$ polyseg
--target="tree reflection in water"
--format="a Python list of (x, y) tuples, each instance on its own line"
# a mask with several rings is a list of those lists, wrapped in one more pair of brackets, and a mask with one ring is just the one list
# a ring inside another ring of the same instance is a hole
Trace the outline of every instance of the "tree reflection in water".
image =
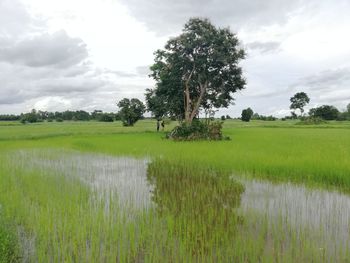
[(147, 176), (149, 182), (153, 187), (152, 201), (157, 205), (157, 211), (159, 216), (164, 217), (167, 223), (168, 235), (172, 238), (178, 239), (193, 255), (214, 254), (229, 244), (234, 237), (236, 227), (243, 219), (235, 213), (235, 209), (240, 205), (241, 195), (244, 191), (244, 187), (239, 183), (231, 179), (228, 174), (222, 173), (209, 169), (201, 169), (190, 163), (176, 163), (164, 160), (157, 160), (149, 165)]

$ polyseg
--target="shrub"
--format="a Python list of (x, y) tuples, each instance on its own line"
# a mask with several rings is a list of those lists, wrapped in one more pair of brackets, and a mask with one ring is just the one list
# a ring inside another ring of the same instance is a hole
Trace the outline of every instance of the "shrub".
[(328, 122), (323, 119), (318, 117), (307, 117), (305, 118), (304, 118), (299, 122), (295, 124), (299, 125), (313, 125), (324, 124)]
[(167, 138), (178, 140), (222, 140), (223, 138), (221, 130), (222, 130), (222, 122), (218, 121), (207, 123), (203, 122), (199, 120), (193, 120), (192, 124), (185, 123), (181, 123), (181, 125), (174, 128), (167, 136)]

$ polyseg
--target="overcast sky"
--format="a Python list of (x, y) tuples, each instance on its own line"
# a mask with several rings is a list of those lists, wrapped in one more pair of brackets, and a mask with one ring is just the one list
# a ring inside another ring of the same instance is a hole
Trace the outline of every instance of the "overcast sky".
[(247, 82), (246, 89), (236, 94), (235, 105), (220, 110), (216, 115), (229, 114), (233, 116), (239, 116), (243, 108), (250, 107), (259, 114), (282, 116), (289, 114), (289, 99), (295, 92), (306, 91), (311, 99), (310, 107), (326, 104), (332, 104), (343, 110), (350, 101), (350, 0), (179, 0), (175, 1), (161, 0), (0, 0), (0, 113), (18, 113), (28, 111), (33, 108), (43, 110), (54, 111), (83, 109), (89, 111), (97, 109), (108, 111), (116, 111), (116, 101), (125, 97), (137, 97), (144, 101), (144, 91), (155, 84), (148, 77), (148, 69), (153, 61), (153, 51), (163, 47), (169, 37), (178, 35), (189, 17), (207, 17), (216, 25), (222, 27), (230, 27), (237, 35), (249, 55), (242, 65)]

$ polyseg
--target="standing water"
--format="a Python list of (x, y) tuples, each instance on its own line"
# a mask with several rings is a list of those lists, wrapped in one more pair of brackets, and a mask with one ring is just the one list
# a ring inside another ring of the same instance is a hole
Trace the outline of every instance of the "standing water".
[[(232, 208), (243, 220), (241, 226), (242, 231), (256, 231), (256, 237), (264, 235), (266, 244), (261, 245), (266, 249), (272, 236), (281, 235), (277, 239), (284, 247), (291, 243), (291, 236), (296, 240), (302, 242), (308, 240), (323, 253), (328, 256), (323, 260), (328, 262), (332, 258), (345, 258), (349, 256), (350, 246), (350, 196), (343, 194), (322, 190), (310, 189), (288, 183), (275, 184), (267, 181), (232, 179), (242, 184), (244, 192), (241, 194), (238, 186), (232, 185), (222, 191), (216, 191), (223, 185), (197, 181), (189, 180), (184, 177), (180, 180), (168, 180), (166, 176), (155, 167), (155, 173), (150, 176), (148, 168), (149, 160), (124, 157), (116, 157), (99, 154), (91, 154), (61, 150), (23, 150), (13, 153), (12, 157), (13, 165), (38, 170), (49, 171), (69, 177), (76, 177), (91, 188), (106, 203), (106, 207), (110, 207), (110, 196), (116, 196), (120, 207), (152, 211), (156, 208), (180, 215), (181, 223), (202, 224), (207, 224), (206, 220), (198, 220), (202, 217), (213, 216), (221, 216), (225, 214), (215, 210), (227, 209), (226, 199), (233, 198)], [(192, 213), (196, 213), (195, 220), (186, 221), (186, 216)], [(206, 233), (211, 230), (215, 231), (215, 227), (200, 229)], [(200, 197), (201, 190), (212, 196)], [(236, 198), (229, 191), (235, 191), (241, 196)], [(186, 205), (187, 202), (196, 202), (196, 200), (201, 203), (190, 205)], [(293, 236), (283, 235), (288, 232), (293, 232)], [(189, 188), (187, 184), (194, 183), (193, 188)], [(217, 203), (220, 207), (212, 210)], [(201, 247), (205, 249), (205, 244), (200, 243)], [(220, 223), (232, 222), (225, 220)], [(207, 190), (211, 187), (216, 187), (212, 190)], [(208, 179), (213, 180), (209, 175)], [(197, 192), (192, 194), (192, 190)], [(206, 189), (197, 189), (201, 187)], [(206, 209), (210, 209), (209, 213)]]

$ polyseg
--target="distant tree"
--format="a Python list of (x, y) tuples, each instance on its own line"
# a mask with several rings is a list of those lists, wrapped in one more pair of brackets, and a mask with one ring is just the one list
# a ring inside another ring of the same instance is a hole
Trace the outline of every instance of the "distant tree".
[(293, 97), (290, 98), (291, 106), (290, 104), (290, 109), (295, 110), (299, 109), (301, 113), (301, 117), (303, 115), (304, 111), (304, 107), (310, 102), (310, 98), (308, 96), (305, 92), (298, 92), (300, 93), (296, 93)]
[(325, 120), (335, 120), (337, 119), (339, 114), (339, 110), (333, 106), (329, 105), (324, 105), (319, 107), (310, 109), (309, 114), (312, 117), (316, 117), (321, 118)]
[(101, 110), (94, 110), (91, 114), (91, 118), (95, 120), (98, 120), (101, 114), (103, 114), (103, 111)]
[(242, 112), (241, 117), (242, 121), (249, 122), (251, 119), (253, 115), (253, 110), (250, 108), (246, 108), (248, 109), (244, 109)]
[(222, 115), (221, 118), (222, 121), (226, 120), (226, 116), (224, 115)]
[(347, 111), (350, 115), (350, 102), (347, 106)]
[(233, 119), (229, 116), (231, 115), (226, 115), (226, 119)]
[(144, 105), (139, 99), (133, 98), (130, 100), (126, 98), (123, 99), (117, 103), (117, 106), (121, 109), (118, 113), (121, 119), (124, 126), (133, 126), (138, 120), (142, 118), (145, 111), (145, 107)]
[(114, 121), (114, 117), (113, 114), (106, 113), (102, 113), (98, 116), (97, 120), (101, 122), (112, 122)]
[(32, 123), (38, 122), (39, 119), (38, 116), (37, 112), (34, 108), (30, 113), (26, 113), (21, 115), (21, 119), (19, 120), (23, 123), (27, 123), (25, 122)]
[(20, 120), (21, 116), (17, 115), (10, 115), (6, 114), (4, 115), (0, 115), (0, 121), (16, 121)]
[(259, 120), (260, 119), (260, 115), (258, 113), (254, 113), (251, 118), (253, 120)]
[[(245, 58), (245, 52), (240, 48), (238, 38), (227, 28), (217, 28), (206, 19), (192, 18), (185, 25), (182, 34), (169, 40), (166, 45), (164, 50), (159, 50), (155, 52), (155, 62), (151, 67), (152, 74), (151, 75), (156, 82), (156, 88), (147, 90), (146, 97), (148, 108), (152, 111), (157, 109), (157, 115), (166, 110), (170, 116), (176, 116), (180, 119), (184, 119), (187, 124), (191, 124), (193, 119), (197, 117), (200, 109), (209, 110), (213, 108), (228, 107), (233, 100), (233, 94), (237, 91), (245, 88), (245, 80), (242, 76), (242, 69), (238, 66), (239, 61)], [(155, 96), (156, 100), (152, 101)], [(160, 104), (165, 106), (160, 107)]]

